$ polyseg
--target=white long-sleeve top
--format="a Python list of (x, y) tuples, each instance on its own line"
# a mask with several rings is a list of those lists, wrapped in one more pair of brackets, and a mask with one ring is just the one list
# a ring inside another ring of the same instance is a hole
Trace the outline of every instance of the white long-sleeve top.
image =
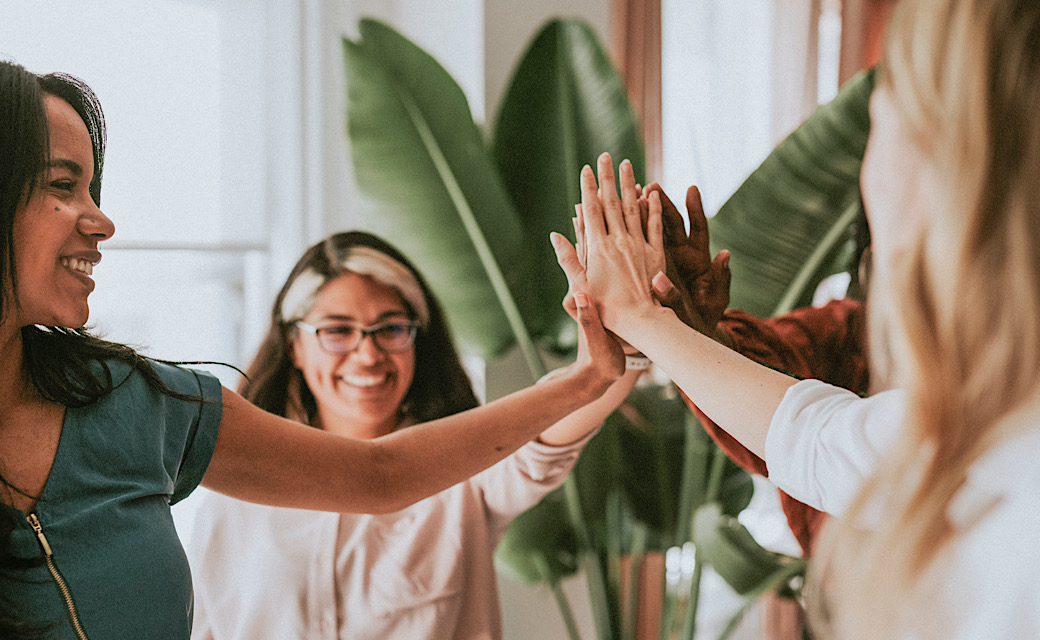
[[(954, 542), (939, 554), (908, 601), (908, 625), (900, 639), (975, 640), (994, 638), (1040, 638), (1040, 545), (1036, 543), (1040, 519), (1040, 410), (1035, 407), (1016, 413), (1014, 435), (994, 446), (971, 466), (967, 480), (951, 503), (947, 514), (956, 532)], [(786, 393), (770, 425), (765, 450), (771, 481), (794, 498), (833, 514), (842, 514), (895, 440), (903, 425), (907, 399), (902, 391), (889, 391), (864, 399), (846, 391), (808, 379), (793, 386)]]
[(534, 441), (480, 474), (398, 512), (380, 515), (340, 514), (270, 507), (244, 502), (208, 491), (200, 502), (187, 551), (195, 585), (195, 617), (192, 640), (391, 640), (498, 640), (502, 635), (493, 551), (510, 521), (561, 484), (572, 468), (589, 436), (566, 446), (551, 446)]

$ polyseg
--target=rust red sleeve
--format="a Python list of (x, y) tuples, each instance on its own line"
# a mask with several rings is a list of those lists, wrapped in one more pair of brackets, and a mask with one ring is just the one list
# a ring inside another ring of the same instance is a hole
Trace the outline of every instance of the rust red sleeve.
[[(831, 302), (821, 307), (807, 307), (776, 318), (760, 318), (739, 310), (727, 310), (719, 328), (728, 333), (732, 339), (735, 350), (755, 361), (801, 378), (813, 378), (860, 393), (866, 392), (869, 380), (865, 344), (865, 317), (863, 304), (850, 298)], [(703, 414), (685, 395), (685, 400), (716, 444), (736, 463), (748, 472), (769, 476), (765, 461), (755, 455)], [(805, 553), (809, 553), (814, 538), (824, 519), (825, 515), (781, 492), (781, 504), (791, 529)]]

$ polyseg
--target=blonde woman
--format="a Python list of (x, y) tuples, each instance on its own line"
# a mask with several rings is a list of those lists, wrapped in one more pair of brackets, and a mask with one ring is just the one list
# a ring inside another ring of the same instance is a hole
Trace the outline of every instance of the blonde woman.
[(716, 422), (767, 461), (771, 478), (785, 493), (841, 517), (829, 525), (812, 571), (810, 607), (817, 635), (826, 638), (1040, 638), (1040, 555), (1034, 541), (1039, 522), (1040, 467), (1034, 462), (1040, 451), (1040, 243), (1036, 242), (1040, 195), (1040, 5), (1033, 0), (904, 0), (896, 8), (871, 109), (872, 127), (861, 179), (874, 250), (870, 319), (872, 374), (880, 391), (866, 400), (815, 381), (798, 382), (753, 363), (688, 328), (652, 297), (663, 276), (644, 267), (644, 256), (660, 252), (660, 198), (650, 195), (649, 245), (640, 230), (634, 181), (627, 163), (620, 165), (621, 198), (615, 193), (610, 158), (599, 160), (600, 191), (590, 168), (582, 172), (586, 270), (561, 236), (553, 239), (561, 263), (573, 286), (591, 293), (607, 327), (651, 358)]

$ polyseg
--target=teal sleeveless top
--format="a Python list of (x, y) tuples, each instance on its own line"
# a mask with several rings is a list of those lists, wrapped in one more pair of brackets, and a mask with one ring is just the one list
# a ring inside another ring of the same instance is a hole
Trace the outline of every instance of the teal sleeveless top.
[(202, 402), (178, 400), (151, 389), (143, 378), (123, 364), (109, 363), (115, 381), (126, 379), (109, 395), (86, 407), (67, 409), (53, 466), (37, 505), (31, 514), (0, 504), (17, 523), (11, 539), (13, 555), (24, 558), (39, 557), (49, 551), (47, 562), (26, 571), (0, 575), (0, 589), (37, 625), (54, 625), (46, 639), (110, 640), (189, 639), (192, 613), (192, 588), (188, 564), (174, 526), (170, 506), (186, 496), (199, 484), (213, 454), (222, 412), (220, 382), (208, 373), (153, 362), (158, 375), (175, 391), (204, 397)]

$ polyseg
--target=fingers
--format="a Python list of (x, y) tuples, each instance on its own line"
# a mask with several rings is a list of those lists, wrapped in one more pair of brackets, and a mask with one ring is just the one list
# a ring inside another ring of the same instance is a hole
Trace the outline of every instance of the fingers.
[(715, 289), (726, 293), (726, 305), (728, 305), (728, 300), (732, 273), (728, 266), (730, 259), (730, 252), (722, 249), (713, 261), (711, 266), (714, 279), (716, 283)]
[(585, 225), (584, 210), (580, 203), (575, 206), (576, 214), (576, 223), (575, 225), (576, 237), (580, 239), (580, 244), (576, 247), (579, 259), (583, 267), (587, 267), (587, 243), (585, 235)]
[(652, 183), (644, 189), (644, 194), (648, 195), (655, 192), (659, 195), (662, 207), (663, 238), (665, 247), (683, 244), (687, 242), (686, 226), (683, 215), (671, 201), (658, 183)]
[(645, 215), (640, 200), (644, 190), (635, 182), (634, 171), (629, 159), (623, 160), (618, 169), (621, 193), (620, 198), (615, 183), (615, 176), (611, 158), (608, 153), (602, 153), (597, 160), (597, 174), (593, 175), (591, 168), (587, 166), (582, 169), (580, 176), (580, 184), (583, 210), (586, 215), (586, 228), (589, 233), (607, 234), (626, 229), (634, 234), (637, 229), (641, 236), (643, 232), (642, 220)]
[(649, 207), (646, 238), (649, 245), (660, 255), (664, 255), (663, 234), (663, 218), (661, 196), (661, 192), (655, 191), (650, 193), (648, 201)]
[(689, 236), (691, 242), (697, 249), (706, 253), (709, 251), (709, 242), (708, 227), (699, 190), (696, 186), (690, 186), (687, 191), (686, 200), (687, 213), (690, 221), (690, 231)]
[(575, 234), (575, 247), (578, 258), (583, 268), (587, 266), (586, 257), (587, 257), (586, 248), (586, 244), (584, 236), (584, 224), (582, 208), (581, 204), (575, 204), (575, 216), (572, 220)]
[(731, 274), (728, 266), (731, 254), (729, 250), (722, 249), (712, 261), (712, 269), (717, 275), (725, 277), (727, 284)]
[(681, 302), (679, 293), (677, 289), (664, 272), (658, 272), (651, 280), (652, 291), (657, 299), (664, 305), (670, 307)]
[(556, 254), (557, 260), (565, 274), (571, 291), (580, 291), (584, 289), (585, 281), (585, 270), (580, 262), (574, 247), (570, 243), (562, 234), (551, 232), (550, 240)]
[(587, 294), (583, 292), (575, 292), (574, 297), (579, 323), (585, 326), (598, 326), (602, 328), (598, 312), (595, 306), (590, 304)]
[(630, 160), (624, 159), (619, 166), (619, 182), (621, 190), (621, 204), (626, 227), (631, 233), (638, 232), (642, 234), (643, 230), (639, 202), (639, 191), (636, 187), (633, 168)]
[[(615, 176), (610, 155), (606, 153), (602, 153), (597, 160), (597, 169), (599, 180), (599, 196), (601, 200), (606, 231), (611, 233), (622, 231), (626, 228), (620, 200), (615, 185)], [(592, 213), (586, 209), (586, 213)]]
[(597, 308), (591, 302), (585, 292), (576, 292), (574, 296), (577, 312), (577, 320), (581, 334), (578, 361), (585, 360), (581, 352), (583, 343), (589, 359), (596, 363), (598, 368), (607, 368), (613, 377), (620, 377), (624, 372), (625, 362), (622, 348), (615, 337), (607, 331), (603, 325)]
[(590, 238), (597, 238), (606, 235), (608, 225), (600, 198), (596, 177), (591, 168), (587, 165), (581, 169), (579, 180), (581, 195), (581, 204), (586, 234), (586, 244)]

